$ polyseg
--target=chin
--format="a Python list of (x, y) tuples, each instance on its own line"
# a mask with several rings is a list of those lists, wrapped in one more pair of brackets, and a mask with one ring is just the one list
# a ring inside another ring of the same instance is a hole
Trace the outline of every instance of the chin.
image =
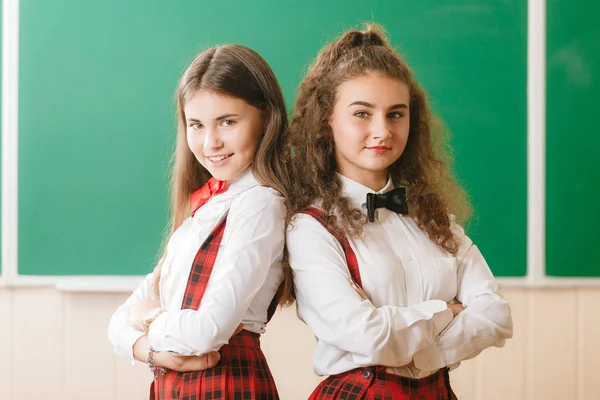
[(234, 178), (235, 175), (227, 172), (225, 171), (217, 171), (209, 170), (213, 178), (214, 178), (221, 181), (228, 181)]
[(387, 171), (387, 169), (393, 164), (393, 160), (392, 162), (382, 162), (370, 163), (366, 163), (361, 167), (364, 169), (373, 172), (378, 172)]
[(229, 181), (234, 179), (242, 173), (245, 169), (241, 169), (237, 168), (233, 169), (229, 168), (225, 169), (214, 168), (208, 170), (215, 179), (222, 181)]

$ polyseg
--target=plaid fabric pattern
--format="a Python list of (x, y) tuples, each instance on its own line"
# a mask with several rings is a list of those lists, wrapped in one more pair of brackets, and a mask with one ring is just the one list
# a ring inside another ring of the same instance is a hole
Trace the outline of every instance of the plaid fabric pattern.
[(384, 367), (378, 366), (374, 367), (356, 369), (330, 377), (322, 382), (311, 395), (309, 400), (326, 400), (330, 399), (363, 400), (456, 400), (457, 398), (450, 387), (448, 369), (441, 369), (432, 375), (419, 379), (413, 379), (386, 373)]
[[(331, 399), (360, 400), (453, 400), (457, 399), (450, 386), (448, 368), (441, 369), (429, 376), (418, 379), (413, 379), (392, 374), (386, 373), (384, 366), (374, 366), (367, 368), (359, 368), (326, 378), (312, 393), (309, 400), (327, 400)], [(337, 238), (343, 249), (352, 279), (362, 288), (362, 283), (357, 259), (345, 235)], [(332, 232), (322, 210), (311, 207), (302, 212), (310, 215), (323, 225), (328, 231)]]
[[(276, 387), (264, 355), (260, 347), (259, 335), (251, 332), (243, 330), (230, 339), (227, 345), (223, 346), (219, 351), (221, 357), (219, 363), (214, 367), (204, 371), (185, 373), (169, 371), (163, 376), (159, 375), (152, 383), (150, 390), (150, 400), (173, 400), (177, 399), (186, 400), (244, 400), (248, 399), (279, 400)], [(215, 262), (226, 225), (227, 214), (225, 214), (201, 246), (194, 260), (188, 281), (181, 309), (198, 309), (210, 277)], [(276, 295), (273, 302), (279, 300)]]
[[(362, 282), (359, 269), (358, 262), (356, 256), (349, 243), (345, 235), (339, 237), (335, 236), (340, 243), (343, 249), (351, 277), (356, 282), (358, 286), (362, 288)], [(313, 207), (309, 207), (302, 212), (311, 216), (323, 225), (329, 232), (333, 233), (324, 217), (324, 213), (323, 211)]]

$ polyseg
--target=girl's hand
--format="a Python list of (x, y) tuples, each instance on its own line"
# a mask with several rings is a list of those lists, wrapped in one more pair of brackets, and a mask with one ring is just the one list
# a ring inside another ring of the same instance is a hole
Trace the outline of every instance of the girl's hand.
[[(155, 365), (179, 372), (192, 372), (205, 370), (213, 367), (220, 361), (220, 354), (217, 352), (211, 352), (201, 356), (183, 356), (168, 352), (155, 352), (153, 356)], [(142, 335), (135, 343), (133, 349), (133, 354), (136, 359), (145, 363), (149, 352), (149, 343), (147, 335)], [(240, 332), (243, 328), (243, 324), (240, 324), (234, 333), (234, 336)]]
[[(188, 372), (201, 371), (215, 366), (220, 361), (220, 356), (218, 352), (213, 352), (200, 356), (183, 356), (167, 352), (154, 352), (153, 357), (155, 365), (179, 372)], [(134, 357), (140, 361), (146, 363), (149, 350), (149, 344), (147, 334), (139, 338), (134, 345), (133, 349)]]
[[(216, 366), (220, 359), (220, 354), (217, 352), (212, 352), (199, 356), (183, 356), (168, 352), (156, 352), (154, 355), (154, 359), (155, 365), (179, 372), (193, 372), (205, 370)], [(234, 336), (243, 330), (243, 324), (240, 324), (234, 333)]]
[(148, 316), (148, 314), (152, 309), (159, 308), (161, 305), (159, 300), (153, 299), (142, 299), (136, 303), (132, 309), (129, 314), (128, 321), (132, 326), (139, 330), (143, 330), (141, 325), (141, 321)]
[[(220, 354), (217, 352), (212, 352), (199, 356), (185, 356), (179, 355), (169, 352), (154, 352), (154, 362), (156, 366), (162, 367), (179, 372), (193, 372), (205, 370), (216, 366), (220, 359)], [(234, 336), (240, 332), (243, 328), (243, 324), (240, 324), (234, 333)], [(146, 355), (148, 350), (147, 339), (145, 347)]]
[(236, 330), (233, 335), (234, 336), (236, 335), (243, 330), (244, 326), (243, 324), (239, 324), (239, 325), (236, 329)]
[(453, 313), (453, 317), (455, 317), (461, 312), (465, 310), (465, 307), (460, 303), (448, 303), (448, 308), (450, 308), (451, 309)]
[(184, 356), (173, 354), (169, 352), (155, 352), (153, 357), (155, 365), (179, 372), (191, 372), (202, 371), (216, 366), (220, 359), (220, 354), (217, 352), (212, 352), (199, 356)]

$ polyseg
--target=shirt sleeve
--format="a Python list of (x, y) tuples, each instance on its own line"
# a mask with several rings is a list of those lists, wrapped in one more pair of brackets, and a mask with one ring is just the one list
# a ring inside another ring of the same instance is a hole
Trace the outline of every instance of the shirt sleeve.
[(455, 224), (454, 233), (461, 243), (457, 255), (457, 300), (463, 304), (465, 310), (458, 314), (436, 340), (434, 344), (415, 356), (414, 361), (417, 368), (428, 370), (437, 369), (463, 361), (474, 357), (486, 348), (493, 346), (502, 347), (507, 339), (512, 337), (513, 327), (510, 308), (507, 302), (501, 295), (497, 284), (490, 269), (480, 251), (465, 234), (463, 228)]
[(138, 339), (145, 334), (143, 331), (138, 330), (129, 324), (128, 319), (129, 314), (134, 305), (140, 300), (154, 297), (153, 292), (153, 274), (148, 274), (144, 280), (127, 300), (116, 311), (111, 318), (108, 329), (108, 338), (113, 347), (114, 352), (118, 355), (126, 358), (134, 364), (135, 360), (133, 353), (133, 346)]
[[(232, 204), (227, 220), (226, 228), (229, 232), (230, 238), (227, 244), (220, 249), (220, 253), (201, 303), (199, 310), (181, 310), (163, 313), (151, 324), (148, 337), (151, 345), (158, 351), (172, 351), (184, 355), (199, 355), (218, 350), (227, 343), (242, 320), (252, 301), (264, 284), (273, 265), (279, 265), (283, 252), (285, 237), (285, 207), (283, 198), (272, 189), (259, 186), (243, 194)], [(279, 267), (276, 272), (283, 276)]]
[(341, 245), (320, 223), (310, 216), (301, 214), (296, 217), (288, 229), (287, 242), (291, 266), (293, 270), (296, 291), (298, 316), (312, 329), (318, 340), (336, 347), (351, 354), (355, 365), (372, 365), (401, 366), (409, 363), (415, 353), (431, 344), (452, 319), (452, 312), (444, 301), (432, 300), (408, 307), (385, 306), (376, 307), (368, 300), (363, 301), (350, 285), (350, 275)]

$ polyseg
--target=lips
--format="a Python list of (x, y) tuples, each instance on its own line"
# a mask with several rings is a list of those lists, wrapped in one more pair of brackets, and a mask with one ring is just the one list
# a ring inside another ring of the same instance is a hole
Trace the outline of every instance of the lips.
[(234, 154), (227, 154), (225, 155), (207, 156), (205, 156), (209, 161), (214, 162), (219, 162), (224, 160), (232, 156)]
[(378, 155), (381, 155), (385, 153), (390, 150), (392, 149), (386, 146), (373, 146), (371, 147), (366, 147), (368, 150)]

